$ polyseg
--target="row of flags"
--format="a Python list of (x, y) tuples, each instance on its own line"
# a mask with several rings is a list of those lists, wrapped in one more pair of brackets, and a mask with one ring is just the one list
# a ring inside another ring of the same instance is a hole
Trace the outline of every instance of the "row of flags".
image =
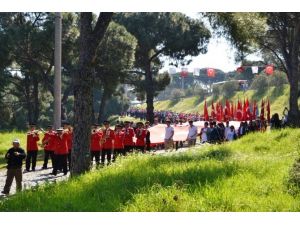
[[(270, 103), (269, 99), (267, 100), (262, 99), (261, 104), (260, 111), (258, 105), (256, 101), (250, 102), (249, 103), (248, 98), (242, 102), (239, 99), (236, 103), (226, 100), (224, 105), (219, 101), (215, 103), (212, 100), (211, 107), (211, 112), (209, 116), (207, 103), (205, 99), (204, 108), (204, 117), (205, 121), (212, 119), (219, 121), (230, 121), (234, 120), (239, 121), (243, 121), (256, 120), (258, 117), (261, 121), (267, 119), (270, 123)], [(266, 113), (266, 119), (265, 116), (265, 111)]]
[[(253, 74), (258, 74), (259, 70), (259, 68), (264, 68), (265, 73), (268, 75), (273, 75), (274, 71), (274, 66), (272, 65), (269, 65), (265, 66), (241, 66), (237, 68), (237, 72), (240, 73), (244, 72), (246, 68), (251, 67), (252, 73)], [(206, 73), (208, 77), (215, 77), (216, 74), (216, 70), (212, 68), (206, 68)], [(185, 68), (181, 68), (180, 76), (183, 77), (187, 77), (189, 72), (188, 73), (188, 68), (184, 67)], [(193, 75), (196, 76), (200, 76), (200, 68), (194, 68)], [(169, 73), (172, 74), (176, 74), (176, 68), (172, 67), (170, 68), (169, 69)]]

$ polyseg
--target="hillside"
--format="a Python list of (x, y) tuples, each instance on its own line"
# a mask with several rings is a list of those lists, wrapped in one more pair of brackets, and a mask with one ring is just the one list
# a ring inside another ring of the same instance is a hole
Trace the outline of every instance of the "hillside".
[(234, 142), (220, 145), (202, 147), (198, 146), (183, 153), (159, 155), (137, 155), (126, 158), (109, 167), (100, 170), (96, 170), (72, 180), (54, 185), (43, 186), (30, 191), (26, 191), (6, 200), (0, 201), (0, 211), (300, 211), (300, 194), (292, 195), (288, 185), (289, 173), (295, 160), (299, 155), (299, 146), (300, 130), (287, 129), (273, 132), (250, 134)]
[[(249, 90), (245, 92), (241, 91), (235, 93), (229, 100), (236, 102), (238, 99), (243, 100), (247, 98), (252, 101), (255, 100), (260, 104), (262, 99), (270, 98), (271, 110), (271, 114), (276, 113), (282, 114), (284, 107), (288, 106), (289, 92), (289, 88), (287, 84), (283, 90), (279, 90), (274, 87), (270, 87), (264, 94), (259, 95), (253, 90)], [(202, 114), (204, 106), (204, 101), (200, 101), (198, 96), (192, 96), (194, 97), (183, 98), (179, 100), (178, 99), (174, 100), (170, 99), (171, 100), (159, 101), (154, 103), (155, 110), (169, 110), (177, 112), (194, 113), (198, 112)], [(212, 95), (206, 99), (207, 101), (209, 113), (210, 113), (211, 107)], [(225, 98), (222, 96), (220, 96), (213, 101), (222, 100), (224, 105)], [(142, 108), (146, 108), (146, 104), (139, 106)]]

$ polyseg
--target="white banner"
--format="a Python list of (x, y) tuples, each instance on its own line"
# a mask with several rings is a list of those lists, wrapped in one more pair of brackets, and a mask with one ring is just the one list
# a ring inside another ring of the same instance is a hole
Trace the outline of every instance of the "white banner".
[(258, 74), (258, 66), (253, 66), (251, 67), (252, 71), (252, 74)]
[(196, 76), (200, 76), (200, 68), (194, 68), (194, 70), (193, 75)]

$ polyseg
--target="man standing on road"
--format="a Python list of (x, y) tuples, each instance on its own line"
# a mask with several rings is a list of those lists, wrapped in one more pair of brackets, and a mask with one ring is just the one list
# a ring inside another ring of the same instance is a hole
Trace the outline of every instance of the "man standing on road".
[(35, 130), (35, 124), (30, 124), (30, 129), (28, 133), (27, 134), (27, 150), (26, 167), (26, 171), (29, 172), (30, 170), (30, 166), (32, 163), (32, 171), (35, 171), (37, 157), (38, 151), (38, 146), (37, 142), (41, 139), (39, 139), (39, 135), (37, 130)]
[(57, 171), (62, 169), (65, 176), (66, 174), (67, 176), (68, 168), (67, 160), (68, 154), (68, 137), (66, 131), (63, 130), (63, 128), (59, 128), (55, 131), (57, 131), (57, 133), (55, 137), (55, 144), (56, 142), (54, 154), (55, 161), (53, 169), (52, 175), (56, 176), (57, 175)]
[(172, 152), (173, 148), (173, 140), (174, 132), (174, 128), (170, 126), (171, 122), (170, 119), (166, 119), (167, 128), (166, 126), (165, 131), (165, 137), (164, 139), (165, 151), (168, 151), (168, 149), (171, 149)]
[(52, 167), (53, 167), (54, 161), (53, 157), (54, 157), (55, 137), (55, 131), (53, 131), (53, 126), (49, 124), (47, 132), (44, 134), (44, 138), (42, 139), (42, 143), (44, 147), (44, 163), (42, 169), (47, 169), (48, 167), (48, 162), (50, 156), (50, 158), (52, 163)]
[(111, 159), (112, 153), (114, 149), (114, 143), (115, 135), (114, 131), (110, 128), (110, 124), (109, 121), (105, 121), (103, 122), (104, 126), (103, 134), (102, 143), (103, 141), (101, 156), (101, 165), (104, 166), (105, 160), (105, 156), (107, 159), (107, 165), (110, 165), (111, 163)]
[(189, 129), (187, 138), (188, 144), (189, 147), (194, 146), (195, 146), (196, 142), (197, 134), (198, 134), (197, 127), (193, 125), (193, 120), (189, 120)]
[(13, 144), (13, 147), (9, 149), (7, 153), (6, 152), (5, 157), (7, 160), (7, 176), (5, 185), (4, 190), (0, 193), (7, 195), (9, 194), (12, 183), (14, 178), (16, 179), (16, 190), (21, 192), (22, 188), (22, 163), (26, 156), (25, 151), (21, 148), (20, 147), (20, 141), (17, 139), (15, 139), (12, 144)]
[(133, 138), (135, 135), (134, 129), (131, 127), (130, 126), (130, 122), (128, 121), (126, 121), (124, 122), (125, 126), (123, 129), (124, 135), (125, 135), (124, 138), (124, 149), (126, 155), (127, 153), (132, 151), (134, 145)]

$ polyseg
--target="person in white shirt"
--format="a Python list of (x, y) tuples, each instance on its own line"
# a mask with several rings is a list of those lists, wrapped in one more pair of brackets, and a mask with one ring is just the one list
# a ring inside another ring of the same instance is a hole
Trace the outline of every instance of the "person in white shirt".
[(224, 137), (226, 141), (227, 133), (230, 131), (229, 122), (230, 121), (226, 121), (226, 125), (224, 133)]
[(204, 127), (202, 128), (200, 133), (201, 141), (202, 144), (207, 142), (208, 140), (207, 133), (209, 128), (208, 127), (208, 122), (205, 122), (204, 125)]
[(188, 134), (187, 139), (189, 148), (191, 146), (195, 146), (196, 142), (197, 134), (198, 134), (197, 127), (193, 125), (193, 121), (191, 120), (189, 120), (189, 125), (190, 125)]
[(165, 151), (168, 151), (168, 149), (171, 149), (172, 152), (173, 148), (173, 140), (174, 132), (174, 128), (170, 126), (171, 122), (168, 118), (166, 121), (167, 127), (165, 129), (165, 137), (164, 139)]
[(234, 126), (230, 126), (230, 130), (231, 131), (227, 132), (226, 140), (228, 141), (232, 141), (236, 139), (236, 134)]

